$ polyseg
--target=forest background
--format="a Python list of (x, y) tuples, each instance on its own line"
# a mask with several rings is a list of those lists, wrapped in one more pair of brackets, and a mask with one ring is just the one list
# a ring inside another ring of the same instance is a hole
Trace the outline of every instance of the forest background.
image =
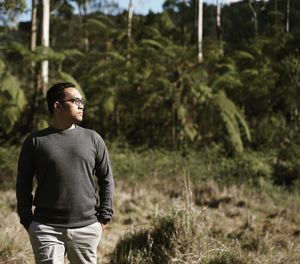
[[(15, 211), (14, 188), (18, 155), (21, 143), (28, 133), (47, 126), (49, 120), (44, 97), (47, 88), (56, 82), (67, 81), (75, 83), (86, 99), (85, 120), (82, 125), (99, 132), (109, 146), (117, 184), (116, 205), (117, 217), (110, 230), (114, 236), (104, 238), (101, 261), (118, 263), (300, 263), (300, 216), (295, 208), (299, 208), (300, 150), (299, 126), (300, 86), (300, 2), (295, 0), (243, 1), (221, 6), (194, 0), (165, 0), (161, 13), (135, 14), (130, 5), (128, 10), (119, 10), (117, 1), (85, 1), (51, 0), (49, 45), (45, 45), (42, 32), (44, 1), (32, 1), (32, 21), (16, 23), (16, 19), (26, 10), (26, 2), (22, 0), (2, 0), (0, 4), (0, 107), (0, 148), (1, 220), (0, 263), (31, 263), (30, 251), (25, 232), (19, 226)], [(41, 67), (47, 61), (48, 75), (46, 80)], [(203, 6), (203, 23), (199, 22), (199, 5)], [(16, 229), (23, 242), (19, 243), (11, 231)], [(190, 243), (194, 237), (200, 238), (197, 243)], [(202, 29), (203, 40), (198, 39)]]

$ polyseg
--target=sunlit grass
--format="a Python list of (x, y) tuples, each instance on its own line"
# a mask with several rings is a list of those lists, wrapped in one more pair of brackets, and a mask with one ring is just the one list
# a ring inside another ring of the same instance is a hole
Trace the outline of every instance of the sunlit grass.
[[(246, 166), (242, 163), (245, 158), (241, 159), (236, 163), (238, 168), (234, 168), (234, 161), (228, 159), (229, 164), (217, 164), (221, 159), (226, 163), (226, 158), (222, 158), (213, 151), (200, 154), (192, 153), (186, 158), (181, 153), (161, 151), (147, 151), (141, 152), (113, 150), (111, 154), (115, 174), (116, 190), (114, 202), (115, 212), (113, 220), (105, 229), (98, 251), (99, 259), (98, 263), (174, 263), (235, 264), (254, 263), (264, 264), (273, 263), (300, 263), (300, 216), (299, 209), (300, 201), (298, 192), (285, 190), (281, 187), (274, 186), (268, 177), (259, 176), (269, 170), (268, 164), (262, 163), (260, 170), (250, 167), (256, 163), (254, 155), (250, 157), (250, 163), (246, 159)], [(2, 189), (0, 197), (0, 263), (33, 263), (32, 253), (27, 233), (19, 223), (15, 210), (15, 194), (13, 189)], [(238, 176), (239, 167), (242, 173), (256, 177), (256, 181), (241, 180), (242, 175)], [(225, 179), (230, 177), (228, 168), (232, 168), (235, 174), (227, 184)], [(221, 172), (226, 173), (221, 181)], [(234, 184), (234, 177), (240, 178)]]

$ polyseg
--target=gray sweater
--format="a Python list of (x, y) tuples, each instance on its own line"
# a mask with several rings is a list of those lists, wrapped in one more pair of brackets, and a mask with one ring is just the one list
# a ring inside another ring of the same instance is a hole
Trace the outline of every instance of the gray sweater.
[[(112, 206), (112, 197), (114, 186), (113, 176), (107, 149), (101, 137), (94, 131), (77, 126), (73, 129), (65, 130), (58, 130), (51, 127), (45, 129), (31, 134), (24, 142), (20, 153), (16, 188), (17, 200), (17, 209), (21, 222), (27, 230), (32, 220), (45, 224), (54, 226), (71, 228), (82, 227), (93, 223), (99, 220), (101, 223), (106, 224), (111, 218), (113, 213)], [(34, 175), (36, 178), (36, 186), (34, 200), (32, 195)], [(36, 206), (33, 214), (32, 212), (32, 205)]]

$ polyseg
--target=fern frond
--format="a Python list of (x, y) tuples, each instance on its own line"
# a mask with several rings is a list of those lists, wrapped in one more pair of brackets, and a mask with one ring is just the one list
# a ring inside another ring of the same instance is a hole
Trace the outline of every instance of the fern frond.
[(171, 91), (173, 86), (172, 82), (170, 82), (167, 78), (163, 78), (161, 77), (156, 80), (157, 86), (163, 88), (163, 90), (170, 92)]
[(226, 63), (219, 63), (215, 66), (216, 70), (224, 72), (229, 72), (227, 71), (231, 72), (236, 71), (236, 66), (234, 64)]
[(88, 19), (84, 25), (84, 27), (88, 29), (92, 27), (92, 28), (101, 29), (99, 30), (103, 29), (107, 29), (107, 26), (102, 22), (96, 19), (92, 18), (91, 18), (89, 19)]
[(236, 51), (234, 57), (237, 60), (241, 60), (254, 61), (255, 59), (255, 58), (251, 53), (244, 51)]
[(232, 88), (236, 87), (240, 87), (242, 84), (237, 74), (231, 74), (227, 73), (229, 74), (224, 74), (222, 75), (218, 78), (212, 83), (212, 87), (216, 88), (217, 90), (220, 89)]
[(153, 26), (145, 26), (144, 29), (144, 31), (147, 36), (151, 36), (152, 38), (154, 37), (161, 36), (160, 31), (158, 30), (159, 29)]
[(162, 23), (161, 27), (166, 28), (164, 29), (170, 30), (176, 27), (175, 26), (175, 25), (169, 14), (167, 12), (163, 12), (161, 15), (160, 19)]
[(36, 49), (35, 55), (33, 56), (33, 60), (36, 62), (40, 62), (44, 60), (57, 61), (62, 61), (64, 60), (66, 56), (64, 53), (60, 52), (56, 52), (52, 49), (48, 47), (38, 46)]
[(243, 152), (243, 144), (241, 135), (240, 126), (241, 125), (245, 133), (248, 140), (251, 140), (250, 130), (244, 117), (236, 105), (228, 98), (223, 90), (221, 90), (216, 94), (215, 98), (215, 102), (219, 109), (222, 120), (223, 121), (230, 139), (230, 142), (234, 150), (238, 153)]
[(256, 69), (246, 69), (241, 72), (241, 77), (245, 79), (252, 79), (252, 80), (258, 77), (259, 75), (259, 71)]
[(164, 48), (162, 44), (161, 44), (157, 41), (149, 39), (143, 39), (141, 42), (142, 45), (154, 47), (155, 48), (162, 49)]
[(8, 45), (7, 49), (15, 52), (22, 56), (22, 58), (30, 57), (31, 53), (31, 52), (27, 47), (20, 43), (16, 42), (11, 42), (9, 46)]
[(105, 55), (112, 58), (113, 59), (117, 61), (124, 62), (126, 61), (126, 58), (124, 56), (117, 52), (106, 52)]
[(84, 54), (82, 52), (77, 49), (66, 49), (68, 50), (63, 50), (62, 53), (67, 57), (80, 56), (84, 56)]
[(189, 139), (192, 141), (196, 138), (197, 134), (196, 124), (192, 122), (189, 116), (188, 111), (184, 105), (182, 104), (177, 108), (177, 112), (178, 118), (182, 126), (184, 133), (187, 137)]
[(114, 22), (107, 16), (99, 14), (98, 14), (94, 16), (94, 20), (95, 19), (98, 21), (100, 21), (106, 25), (110, 26), (108, 27), (112, 27), (114, 26)]

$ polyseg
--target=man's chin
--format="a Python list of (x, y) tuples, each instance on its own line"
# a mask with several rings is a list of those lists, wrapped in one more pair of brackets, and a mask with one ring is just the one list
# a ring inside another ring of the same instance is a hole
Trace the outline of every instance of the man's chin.
[(77, 124), (78, 124), (82, 123), (83, 119), (84, 118), (77, 118), (74, 123)]

